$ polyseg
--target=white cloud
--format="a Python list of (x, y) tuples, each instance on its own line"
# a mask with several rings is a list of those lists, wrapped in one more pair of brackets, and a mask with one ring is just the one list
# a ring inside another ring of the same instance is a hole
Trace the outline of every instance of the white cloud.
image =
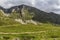
[(8, 0), (0, 0), (0, 3), (3, 3), (7, 1)]
[[(55, 10), (53, 9), (58, 9), (56, 10), (60, 9), (60, 0), (0, 0), (0, 6), (3, 6), (5, 8), (9, 8), (15, 5), (19, 5), (24, 4), (31, 6), (29, 5), (34, 6), (37, 8), (45, 11), (50, 11), (48, 12)], [(54, 12), (59, 13), (58, 11), (54, 11)]]
[(31, 3), (34, 7), (35, 5), (35, 1), (37, 0), (32, 0)]
[(60, 9), (60, 5), (55, 5), (54, 8), (59, 9)]
[(59, 12), (55, 10), (55, 9), (59, 10), (60, 8), (60, 0), (40, 0), (36, 1), (37, 8), (38, 8), (45, 11), (50, 12), (54, 12), (59, 14)]
[(6, 2), (8, 1), (6, 0), (0, 0), (0, 5), (2, 5)]

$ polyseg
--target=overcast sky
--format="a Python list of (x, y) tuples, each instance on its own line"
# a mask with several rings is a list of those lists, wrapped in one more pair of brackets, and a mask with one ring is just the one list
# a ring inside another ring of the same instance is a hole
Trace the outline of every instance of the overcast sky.
[(10, 7), (23, 4), (35, 7), (41, 10), (48, 12), (54, 12), (58, 14), (60, 14), (60, 0), (0, 0), (0, 6), (4, 7), (5, 8), (10, 8)]

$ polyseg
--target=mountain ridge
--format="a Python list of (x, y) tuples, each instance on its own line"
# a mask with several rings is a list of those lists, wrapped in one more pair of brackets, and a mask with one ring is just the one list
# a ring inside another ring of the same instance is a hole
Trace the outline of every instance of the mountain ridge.
[(15, 6), (8, 9), (5, 9), (1, 7), (0, 10), (1, 8), (4, 12), (5, 13), (12, 13), (12, 11), (14, 8), (16, 12), (17, 10), (17, 13), (20, 13), (20, 17), (22, 12), (21, 11), (23, 7), (27, 10), (27, 8), (29, 13), (30, 13), (34, 12), (32, 13), (34, 14), (32, 19), (35, 21), (44, 22), (49, 22), (57, 24), (60, 24), (60, 20), (59, 22), (60, 18), (60, 15), (56, 14), (52, 12), (48, 13), (38, 9), (34, 7), (29, 6), (22, 4), (24, 5)]
[[(14, 8), (15, 9), (20, 8), (21, 10), (23, 6), (27, 7), (31, 7), (30, 10), (31, 8), (35, 9), (40, 10), (34, 7), (22, 4), (23, 5), (14, 6), (10, 8), (7, 9), (0, 6), (0, 10), (3, 10), (5, 12), (6, 9), (8, 11), (9, 10), (11, 14), (11, 12)], [(42, 11), (41, 9), (40, 11)]]

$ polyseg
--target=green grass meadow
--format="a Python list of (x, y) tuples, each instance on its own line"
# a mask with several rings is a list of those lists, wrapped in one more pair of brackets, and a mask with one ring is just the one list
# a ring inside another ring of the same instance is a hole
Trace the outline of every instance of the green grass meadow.
[[(38, 25), (28, 24), (27, 25), (23, 25), (23, 24), (4, 25), (4, 26), (0, 26), (0, 32), (3, 32), (3, 33), (22, 33), (23, 32), (24, 34), (0, 34), (0, 37), (9, 37), (9, 40), (12, 40), (12, 39), (17, 37), (20, 38), (22, 40), (21, 37), (24, 38), (24, 35), (25, 37), (28, 36), (28, 37), (34, 37), (34, 38), (32, 38), (32, 40), (60, 40), (60, 26), (58, 25), (49, 24), (49, 23), (43, 23)], [(34, 32), (34, 33), (24, 33), (24, 32)], [(3, 38), (0, 38), (1, 40), (4, 40)], [(45, 31), (43, 32), (43, 31)], [(37, 32), (35, 33), (35, 32)], [(42, 31), (42, 32), (41, 32)], [(23, 37), (22, 36), (23, 36)], [(27, 40), (28, 40), (28, 39)]]
[[(42, 23), (37, 25), (31, 24), (24, 24), (24, 25), (19, 23), (13, 20), (15, 19), (8, 17), (7, 17), (0, 13), (0, 40), (19, 40), (17, 39), (22, 40), (60, 40), (60, 25), (57, 25), (49, 23)], [(10, 34), (12, 33), (20, 33), (18, 34)], [(15, 16), (14, 15), (14, 17), (15, 17)]]

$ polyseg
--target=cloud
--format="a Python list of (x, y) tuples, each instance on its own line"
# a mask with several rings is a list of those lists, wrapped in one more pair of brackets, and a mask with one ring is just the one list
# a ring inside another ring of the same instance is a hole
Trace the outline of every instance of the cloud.
[(37, 0), (36, 3), (36, 7), (44, 11), (49, 12), (54, 12), (58, 14), (59, 14), (59, 11), (55, 11), (60, 9), (60, 0)]
[[(60, 10), (58, 9), (60, 9), (60, 0), (0, 0), (0, 6), (3, 6), (5, 8), (9, 8), (13, 6), (24, 4), (26, 5), (33, 6), (41, 10), (48, 12), (54, 12), (59, 14), (60, 12), (59, 12)], [(59, 10), (57, 11), (55, 10)]]
[(8, 0), (0, 0), (0, 5), (2, 5)]
[[(9, 8), (13, 6), (24, 4), (29, 5), (35, 4), (34, 3), (33, 4), (34, 0), (30, 1), (31, 0), (1, 0), (0, 2), (0, 6), (4, 7), (5, 8)], [(32, 1), (33, 1), (33, 2), (32, 3)]]

